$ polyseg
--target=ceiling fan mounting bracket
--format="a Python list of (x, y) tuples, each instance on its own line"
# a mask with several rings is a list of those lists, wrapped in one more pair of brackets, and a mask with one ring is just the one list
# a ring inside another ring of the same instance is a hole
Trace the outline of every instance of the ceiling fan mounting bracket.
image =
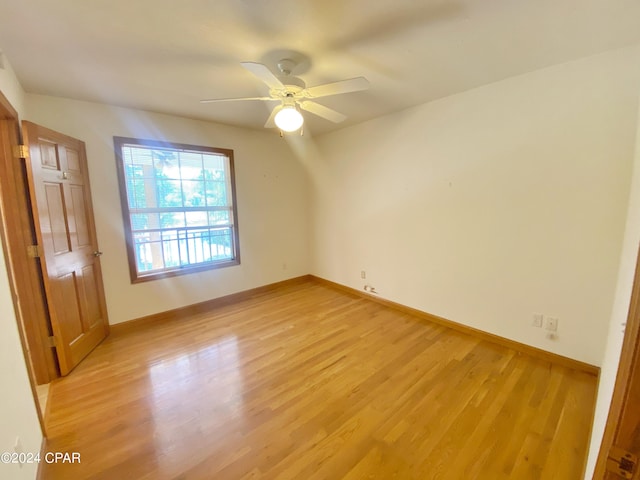
[(280, 60), (277, 64), (278, 69), (281, 73), (282, 75), (287, 76), (291, 75), (291, 74), (297, 65), (297, 64), (298, 63), (291, 59), (287, 58)]
[(273, 69), (273, 70), (278, 76), (282, 71), (278, 64), (285, 60), (284, 67), (291, 70), (290, 74), (300, 76), (298, 75), (303, 75), (309, 71), (312, 63), (310, 58), (304, 53), (290, 49), (275, 49), (265, 53), (260, 57), (259, 61)]

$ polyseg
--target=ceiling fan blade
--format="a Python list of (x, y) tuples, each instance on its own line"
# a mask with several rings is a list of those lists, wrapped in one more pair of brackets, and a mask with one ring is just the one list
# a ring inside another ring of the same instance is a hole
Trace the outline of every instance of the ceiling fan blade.
[(369, 81), (364, 77), (358, 77), (350, 79), (316, 86), (305, 89), (310, 98), (316, 98), (333, 95), (341, 94), (358, 91), (367, 90), (370, 85)]
[(200, 103), (216, 103), (221, 102), (242, 101), (252, 101), (257, 100), (262, 101), (266, 101), (279, 100), (269, 97), (240, 97), (239, 98), (235, 98), (213, 99), (206, 99), (200, 100)]
[(271, 113), (264, 126), (266, 128), (275, 128), (276, 126), (275, 121), (275, 117), (277, 113), (281, 110), (283, 106), (281, 105), (280, 105), (273, 108)]
[(338, 112), (318, 103), (310, 101), (303, 101), (299, 103), (300, 108), (311, 113), (335, 123), (339, 123), (343, 121), (348, 117)]
[(284, 86), (280, 80), (264, 65), (259, 63), (251, 62), (241, 62), (241, 65), (261, 80), (272, 89), (284, 89)]

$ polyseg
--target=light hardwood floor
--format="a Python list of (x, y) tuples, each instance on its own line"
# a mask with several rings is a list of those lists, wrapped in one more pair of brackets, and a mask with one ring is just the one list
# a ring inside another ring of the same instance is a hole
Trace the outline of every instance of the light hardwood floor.
[(452, 479), (558, 479), (581, 479), (595, 397), (596, 377), (551, 364), (411, 316), (310, 280), (203, 314), (112, 335), (66, 378), (51, 384), (47, 450), (81, 453), (81, 464), (43, 464), (43, 479), (172, 479), (176, 480), (205, 479), (238, 480), (259, 479)]
[(46, 384), (38, 385), (36, 387), (36, 392), (40, 410), (44, 414), (47, 410), (47, 403), (49, 391), (50, 384)]

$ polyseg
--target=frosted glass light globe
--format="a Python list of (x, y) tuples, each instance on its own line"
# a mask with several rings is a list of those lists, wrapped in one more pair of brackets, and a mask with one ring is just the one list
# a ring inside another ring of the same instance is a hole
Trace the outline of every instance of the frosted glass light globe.
[(276, 115), (274, 119), (277, 126), (282, 130), (286, 132), (292, 132), (297, 130), (303, 125), (304, 119), (300, 112), (293, 107), (288, 106), (281, 109)]

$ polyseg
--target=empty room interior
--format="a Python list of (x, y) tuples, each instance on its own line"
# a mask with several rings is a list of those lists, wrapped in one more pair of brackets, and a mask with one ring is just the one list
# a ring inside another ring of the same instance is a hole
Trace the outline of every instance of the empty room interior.
[(640, 236), (640, 3), (629, 0), (511, 0), (249, 1), (245, 0), (27, 1), (0, 0), (0, 387), (0, 479), (222, 479), (446, 479), (638, 479), (640, 447), (640, 279), (636, 282)]

